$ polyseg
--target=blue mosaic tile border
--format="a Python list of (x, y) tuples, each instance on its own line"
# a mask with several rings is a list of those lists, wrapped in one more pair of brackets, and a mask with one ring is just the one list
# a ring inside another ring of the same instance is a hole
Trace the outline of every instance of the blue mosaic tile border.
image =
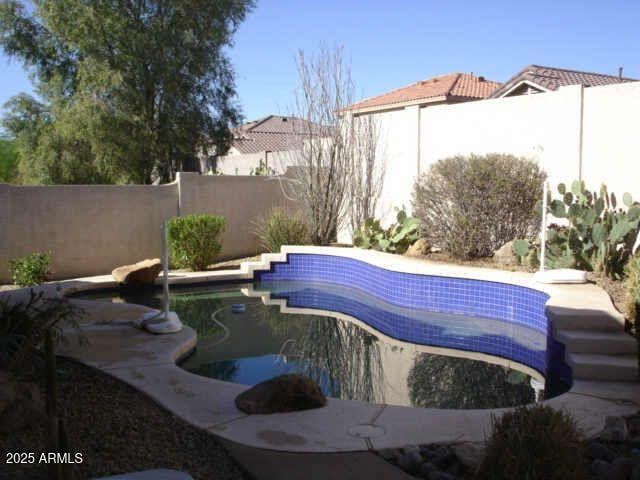
[(436, 331), (434, 327), (403, 316), (381, 311), (370, 306), (341, 297), (305, 290), (287, 293), (286, 297), (291, 306), (323, 309), (341, 312), (358, 318), (385, 334), (403, 341), (481, 352), (513, 360), (531, 367), (546, 375), (552, 370), (560, 373), (564, 380), (570, 379), (570, 373), (563, 360), (563, 346), (553, 339), (545, 311), (545, 305), (549, 296), (543, 292), (520, 286), (480, 280), (414, 274), (390, 271), (361, 261), (345, 257), (311, 254), (288, 254), (286, 262), (272, 262), (270, 270), (254, 271), (254, 280), (264, 282), (298, 281), (331, 283), (361, 290), (390, 304), (406, 308), (492, 319), (522, 326), (546, 338), (546, 349), (533, 348), (514, 338), (489, 334), (459, 338)]

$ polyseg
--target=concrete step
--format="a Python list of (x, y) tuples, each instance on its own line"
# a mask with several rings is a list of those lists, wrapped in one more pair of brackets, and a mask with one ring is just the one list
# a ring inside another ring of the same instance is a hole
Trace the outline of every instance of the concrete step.
[(624, 381), (638, 381), (638, 360), (637, 355), (612, 355), (577, 353), (570, 353), (566, 355), (567, 363), (572, 369), (574, 379), (589, 380)]
[(556, 330), (590, 330), (616, 332), (624, 330), (624, 318), (620, 315), (615, 315), (611, 312), (599, 310), (581, 309), (574, 309), (552, 306), (547, 306), (546, 313), (548, 318)]
[(581, 353), (602, 354), (617, 355), (632, 354), (636, 353), (638, 349), (636, 339), (623, 331), (600, 331), (578, 330), (556, 330), (555, 339), (564, 344), (567, 352), (574, 353)]

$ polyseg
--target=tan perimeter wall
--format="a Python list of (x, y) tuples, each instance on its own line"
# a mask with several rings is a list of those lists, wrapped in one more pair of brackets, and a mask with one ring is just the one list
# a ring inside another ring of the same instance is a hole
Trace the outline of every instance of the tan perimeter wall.
[(407, 107), (373, 114), (379, 126), (383, 157), (387, 163), (384, 188), (377, 215), (388, 221), (393, 219), (393, 206), (410, 206), (412, 189), (417, 175), (428, 171), (429, 167), (442, 158), (462, 154), (508, 153), (531, 158), (539, 162), (547, 172), (554, 193), (559, 182), (570, 183), (578, 178), (584, 180), (588, 188), (597, 190), (603, 182), (620, 197), (624, 191), (631, 193), (635, 199), (640, 199), (640, 82), (584, 88), (580, 86), (567, 86), (553, 92), (462, 103)]
[(265, 177), (221, 176), (202, 176), (191, 173), (180, 173), (177, 181), (170, 184), (155, 186), (19, 186), (0, 184), (0, 283), (10, 281), (8, 260), (36, 251), (52, 253), (53, 278), (58, 279), (110, 273), (114, 267), (135, 262), (145, 258), (160, 257), (161, 244), (160, 229), (163, 221), (179, 214), (204, 213), (226, 216), (227, 222), (220, 259), (259, 253), (259, 243), (253, 232), (255, 219), (277, 205), (293, 209), (292, 204), (283, 197), (279, 181)]

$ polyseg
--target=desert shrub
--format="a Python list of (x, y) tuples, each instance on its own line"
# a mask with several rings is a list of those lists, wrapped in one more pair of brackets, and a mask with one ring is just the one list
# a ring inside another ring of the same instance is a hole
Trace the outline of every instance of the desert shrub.
[[(625, 193), (622, 198), (625, 208), (619, 208), (616, 195), (608, 192), (606, 186), (602, 186), (599, 193), (587, 190), (582, 181), (574, 181), (569, 192), (563, 183), (558, 185), (559, 199), (554, 199), (549, 202), (548, 213), (563, 221), (563, 225), (551, 224), (547, 229), (545, 265), (551, 268), (575, 268), (583, 270), (600, 272), (614, 279), (623, 277), (625, 266), (633, 254), (633, 248), (640, 231), (640, 203), (634, 202), (630, 194)], [(529, 247), (539, 259), (540, 242), (530, 242)], [(518, 241), (519, 256), (524, 250), (525, 242)]]
[(407, 216), (406, 211), (404, 209), (397, 209), (396, 222), (385, 229), (381, 225), (379, 220), (372, 218), (366, 219), (364, 225), (354, 233), (354, 245), (358, 248), (379, 250), (385, 252), (403, 254), (420, 237), (418, 232), (420, 221), (416, 218)]
[(18, 293), (0, 295), (0, 368), (9, 370), (15, 373), (22, 373), (36, 364), (36, 359), (40, 356), (38, 348), (42, 345), (46, 331), (50, 331), (54, 342), (59, 342), (63, 337), (63, 327), (69, 327), (78, 328), (80, 320), (85, 316), (84, 311), (64, 298), (49, 298), (44, 296), (44, 292), (35, 292), (32, 288), (29, 293), (28, 297), (20, 298)]
[(536, 405), (527, 407), (520, 407), (493, 421), (492, 433), (486, 444), (485, 456), (476, 473), (476, 480), (540, 480), (573, 480), (589, 478), (582, 456), (582, 439), (571, 417), (567, 414), (547, 406)]
[(633, 322), (635, 322), (636, 334), (638, 330), (638, 321), (640, 317), (640, 253), (632, 257), (626, 267), (626, 276), (625, 280), (626, 294), (626, 312), (629, 319)]
[(179, 268), (189, 268), (193, 270), (203, 270), (214, 261), (222, 246), (220, 237), (224, 231), (226, 224), (225, 217), (200, 214), (193, 214), (185, 216), (172, 218), (168, 223), (168, 240), (171, 259), (172, 264)]
[(38, 285), (44, 283), (50, 273), (49, 268), (51, 257), (49, 253), (34, 252), (24, 257), (13, 259), (9, 261), (10, 270), (14, 284), (24, 287)]
[(490, 256), (505, 243), (515, 238), (527, 238), (535, 233), (539, 217), (535, 207), (542, 194), (542, 184), (546, 176), (533, 161), (504, 154), (457, 156), (440, 160), (429, 168), (427, 173), (418, 178), (414, 186), (412, 205), (414, 215), (421, 220), (421, 233), (431, 245), (441, 247), (455, 257), (465, 259)]
[(274, 208), (268, 215), (258, 220), (256, 224), (256, 234), (260, 241), (261, 247), (270, 252), (279, 252), (282, 245), (305, 245), (311, 243), (311, 239), (308, 224), (303, 215), (299, 212), (291, 214), (280, 208)]

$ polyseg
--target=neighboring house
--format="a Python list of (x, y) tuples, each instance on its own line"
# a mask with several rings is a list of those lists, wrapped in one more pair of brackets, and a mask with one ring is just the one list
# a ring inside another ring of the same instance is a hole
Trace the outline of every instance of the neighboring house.
[(347, 109), (354, 114), (358, 114), (401, 109), (408, 107), (448, 103), (458, 103), (488, 98), (501, 84), (497, 82), (487, 80), (483, 77), (465, 73), (453, 73), (419, 81), (410, 85), (375, 96), (353, 104)]
[(491, 98), (500, 98), (521, 95), (534, 94), (555, 91), (564, 86), (579, 85), (586, 87), (600, 86), (635, 81), (635, 79), (622, 77), (622, 67), (617, 75), (612, 75), (558, 68), (535, 65), (529, 65), (508, 80), (499, 88), (492, 93)]
[(247, 175), (259, 169), (263, 172), (278, 173), (284, 170), (291, 159), (291, 152), (298, 150), (301, 146), (304, 136), (315, 129), (315, 125), (298, 117), (270, 115), (242, 125), (232, 130), (233, 137), (230, 149), (225, 156), (215, 158), (215, 165), (210, 166), (211, 170), (230, 175)]

